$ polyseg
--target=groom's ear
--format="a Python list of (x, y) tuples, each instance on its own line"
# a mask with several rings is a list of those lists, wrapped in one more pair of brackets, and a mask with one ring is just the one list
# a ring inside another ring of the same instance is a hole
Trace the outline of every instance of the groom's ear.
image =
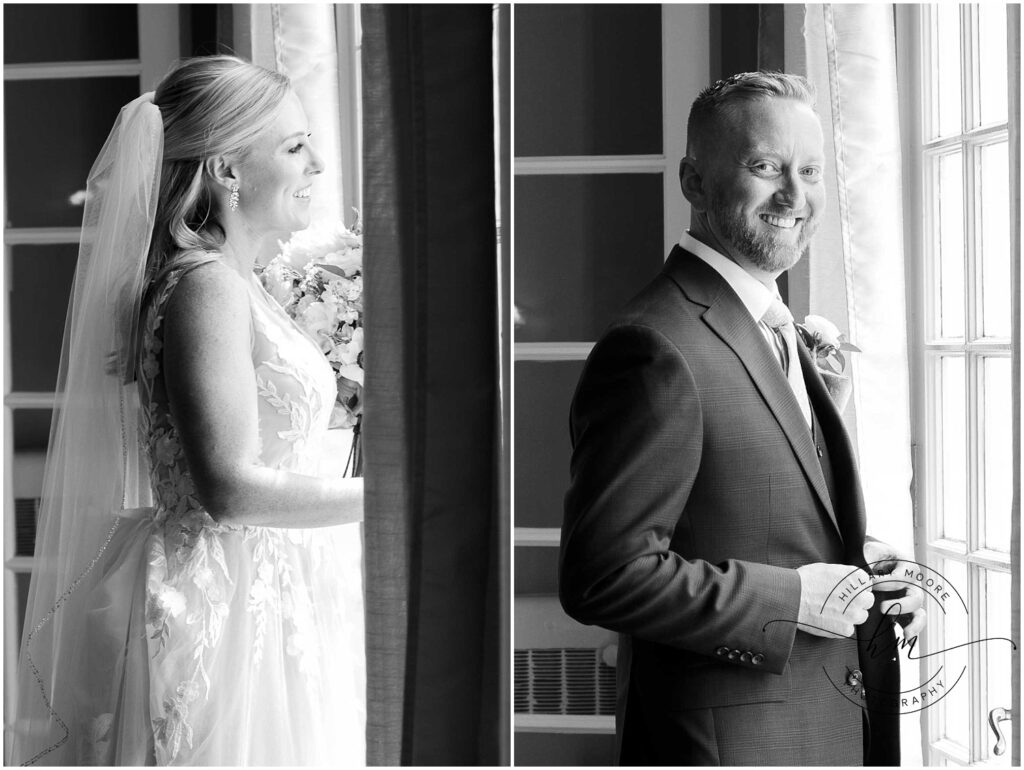
[(703, 212), (707, 210), (707, 197), (703, 177), (698, 167), (697, 160), (687, 154), (680, 162), (679, 175), (682, 192), (694, 211)]

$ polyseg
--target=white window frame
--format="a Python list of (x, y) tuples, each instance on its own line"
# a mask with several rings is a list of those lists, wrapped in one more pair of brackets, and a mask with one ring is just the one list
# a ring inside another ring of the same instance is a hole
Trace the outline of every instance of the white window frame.
[(343, 184), (342, 195), (342, 218), (347, 221), (352, 209), (362, 211), (361, 183), (362, 179), (362, 106), (361, 39), (362, 33), (359, 3), (335, 5), (336, 42), (338, 51), (339, 104), (352, 105), (353, 109), (343, 110), (340, 117), (341, 167), (346, 178), (355, 182)]
[[(972, 89), (977, 61), (973, 39), (977, 21), (977, 5), (961, 5), (961, 27), (962, 113), (967, 126), (956, 135), (928, 140), (925, 128), (936, 113), (930, 99), (931, 47), (934, 5), (896, 5), (897, 43), (904, 148), (905, 250), (907, 256), (908, 315), (912, 391), (925, 397), (913, 399), (915, 539), (920, 562), (930, 563), (942, 557), (965, 565), (969, 585), (962, 587), (971, 608), (970, 638), (985, 638), (983, 580), (988, 571), (1012, 573), (1011, 553), (981, 548), (979, 496), (983, 479), (982, 448), (979, 444), (981, 365), (985, 356), (1012, 356), (1011, 339), (976, 339), (978, 285), (975, 228), (979, 203), (975, 196), (976, 154), (983, 145), (1008, 139), (1008, 124), (971, 129), (980, 106)], [(939, 340), (930, 327), (935, 316), (936, 278), (925, 255), (933, 251), (935, 185), (930, 178), (930, 158), (955, 149), (962, 151), (965, 207), (973, 208), (964, 223), (965, 271), (965, 338), (961, 341)], [(944, 353), (962, 354), (965, 364), (968, 511), (965, 542), (939, 538), (942, 524), (937, 502), (941, 480), (940, 461), (935, 449), (939, 431), (935, 368)], [(972, 645), (969, 654), (970, 745), (965, 747), (941, 738), (941, 708), (921, 712), (923, 764), (987, 764), (995, 738), (987, 722), (988, 710), (998, 705), (988, 701), (986, 645)], [(942, 644), (939, 618), (930, 616), (923, 644), (934, 647)], [(1015, 753), (1020, 739), (1014, 734)]]
[[(678, 179), (678, 164), (685, 151), (686, 121), (690, 104), (690, 95), (698, 93), (709, 82), (709, 11), (707, 6), (662, 5), (662, 154), (644, 155), (515, 157), (514, 176), (570, 174), (661, 174), (663, 179), (664, 255), (668, 253), (680, 237), (687, 224), (688, 207), (682, 197)], [(614, 716), (571, 716), (514, 714), (514, 731), (584, 734), (614, 734)], [(514, 361), (584, 361), (595, 343), (588, 342), (514, 342)], [(514, 548), (559, 547), (561, 531), (557, 528), (514, 527)]]

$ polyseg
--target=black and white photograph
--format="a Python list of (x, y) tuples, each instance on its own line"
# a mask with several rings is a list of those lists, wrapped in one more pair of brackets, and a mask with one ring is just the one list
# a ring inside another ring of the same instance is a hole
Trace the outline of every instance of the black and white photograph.
[(47, 766), (1020, 766), (1021, 449), (1020, 4), (1008, 3), (574, 3), (521, 1), (500, 3), (3, 3), (3, 383), (4, 765)]
[(572, 5), (516, 3), (513, 8), (514, 340), (514, 762), (521, 766), (704, 766), (1019, 765), (1020, 696), (1020, 6), (1000, 4), (761, 4)]
[(4, 760), (11, 765), (357, 766), (382, 765), (508, 766), (511, 760), (510, 601), (510, 255), (500, 236), (510, 216), (510, 5), (304, 4), (4, 4)]

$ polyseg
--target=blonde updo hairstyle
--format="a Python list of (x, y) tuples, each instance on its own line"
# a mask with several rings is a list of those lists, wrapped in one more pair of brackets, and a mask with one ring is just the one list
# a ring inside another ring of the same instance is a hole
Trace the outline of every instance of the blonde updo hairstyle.
[(162, 80), (155, 91), (154, 102), (161, 112), (164, 130), (164, 142), (159, 197), (147, 265), (147, 284), (151, 288), (173, 269), (210, 260), (224, 243), (224, 230), (205, 161), (222, 154), (233, 160), (243, 159), (257, 135), (273, 123), (290, 88), (289, 80), (284, 76), (232, 56), (219, 55), (186, 59), (177, 64)]

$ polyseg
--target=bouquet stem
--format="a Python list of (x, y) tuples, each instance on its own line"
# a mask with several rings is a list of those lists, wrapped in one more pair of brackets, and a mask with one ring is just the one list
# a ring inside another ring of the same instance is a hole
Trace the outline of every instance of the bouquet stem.
[(362, 415), (358, 415), (352, 430), (353, 435), (350, 452), (347, 460), (343, 475), (346, 477), (363, 477), (363, 457), (361, 435), (361, 425)]

